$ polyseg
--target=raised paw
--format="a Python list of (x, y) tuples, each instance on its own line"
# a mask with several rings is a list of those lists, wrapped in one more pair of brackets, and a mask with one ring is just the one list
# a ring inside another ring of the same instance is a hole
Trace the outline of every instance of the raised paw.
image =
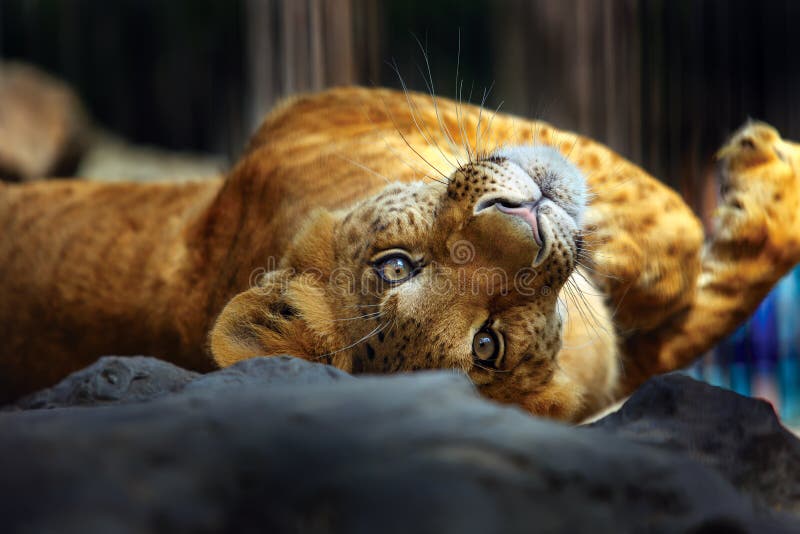
[(764, 254), (780, 264), (794, 264), (800, 260), (800, 145), (783, 140), (775, 128), (761, 122), (748, 122), (732, 136), (728, 143), (716, 154), (722, 163), (722, 202), (715, 214), (714, 242), (738, 249), (746, 249)]
[(750, 122), (741, 128), (717, 154), (722, 161), (722, 202), (715, 214), (714, 229), (702, 251), (701, 270), (687, 306), (657, 327), (648, 331), (634, 333), (626, 342), (624, 349), (628, 359), (624, 369), (622, 393), (629, 392), (650, 376), (684, 367), (739, 327), (786, 272), (800, 259), (800, 146), (783, 140), (775, 129), (763, 123)]

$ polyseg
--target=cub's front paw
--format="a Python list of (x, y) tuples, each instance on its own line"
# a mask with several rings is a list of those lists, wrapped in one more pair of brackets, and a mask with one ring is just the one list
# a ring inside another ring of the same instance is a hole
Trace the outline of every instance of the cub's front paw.
[(759, 249), (777, 261), (793, 264), (800, 260), (800, 153), (800, 145), (783, 140), (775, 128), (760, 122), (747, 122), (716, 155), (722, 162), (722, 203), (715, 213), (715, 241), (739, 248)]

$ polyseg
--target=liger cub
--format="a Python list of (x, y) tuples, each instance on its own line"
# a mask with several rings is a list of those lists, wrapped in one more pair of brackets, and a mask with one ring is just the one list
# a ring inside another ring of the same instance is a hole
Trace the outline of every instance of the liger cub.
[(202, 372), (258, 355), (289, 354), (334, 365), (351, 373), (383, 373), (427, 369), (456, 369), (468, 374), (481, 392), (500, 402), (515, 403), (536, 414), (577, 422), (634, 389), (648, 377), (686, 365), (742, 322), (771, 288), (800, 258), (800, 150), (765, 123), (746, 123), (721, 150), (723, 193), (710, 236), (677, 194), (600, 143), (538, 123), (427, 95), (355, 88), (341, 88), (288, 100), (268, 116), (233, 169), (224, 178), (188, 184), (99, 183), (60, 181), (0, 186), (0, 219), (4, 233), (0, 250), (0, 397), (5, 401), (53, 383), (104, 354), (150, 354)]

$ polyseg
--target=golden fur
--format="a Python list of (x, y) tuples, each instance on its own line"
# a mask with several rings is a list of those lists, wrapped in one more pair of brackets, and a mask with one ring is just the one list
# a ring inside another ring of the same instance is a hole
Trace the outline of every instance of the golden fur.
[[(636, 387), (649, 376), (684, 366), (737, 326), (800, 256), (798, 149), (768, 126), (753, 122), (737, 132), (721, 152), (726, 177), (724, 199), (715, 217), (716, 230), (705, 243), (701, 225), (677, 194), (601, 144), (543, 123), (497, 114), (442, 99), (385, 90), (343, 88), (288, 100), (269, 116), (227, 178), (192, 184), (103, 184), (75, 181), (0, 186), (0, 220), (5, 236), (0, 246), (0, 396), (4, 401), (52, 383), (103, 354), (152, 354), (193, 369), (206, 370), (254, 356), (287, 353), (335, 365), (351, 372), (388, 372), (429, 368), (456, 368), (467, 372), (483, 393), (502, 402), (516, 403), (533, 412), (578, 421)], [(384, 283), (379, 274), (388, 253), (397, 250), (419, 268), (403, 283)], [(540, 189), (540, 247), (521, 216), (507, 214)], [(516, 145), (552, 146), (582, 171), (591, 193), (586, 210), (571, 166), (546, 151), (495, 149)], [(473, 336), (490, 330), (504, 350), (488, 364), (474, 355)]]

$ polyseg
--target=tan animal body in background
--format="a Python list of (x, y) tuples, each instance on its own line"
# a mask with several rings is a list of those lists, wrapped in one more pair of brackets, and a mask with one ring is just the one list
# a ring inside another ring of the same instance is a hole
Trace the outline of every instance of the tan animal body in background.
[(683, 367), (740, 324), (781, 276), (800, 259), (800, 151), (766, 124), (745, 125), (721, 151), (725, 176), (723, 200), (705, 243), (700, 223), (676, 193), (599, 143), (550, 126), (426, 96), (383, 90), (344, 88), (292, 99), (271, 113), (237, 164), (224, 179), (186, 184), (108, 184), (68, 181), (0, 186), (0, 339), (0, 401), (49, 385), (104, 354), (151, 354), (192, 369), (207, 370), (258, 355), (288, 354), (331, 364), (354, 373), (379, 373), (434, 368), (463, 370), (487, 396), (559, 419), (580, 420), (630, 391), (651, 375)]

